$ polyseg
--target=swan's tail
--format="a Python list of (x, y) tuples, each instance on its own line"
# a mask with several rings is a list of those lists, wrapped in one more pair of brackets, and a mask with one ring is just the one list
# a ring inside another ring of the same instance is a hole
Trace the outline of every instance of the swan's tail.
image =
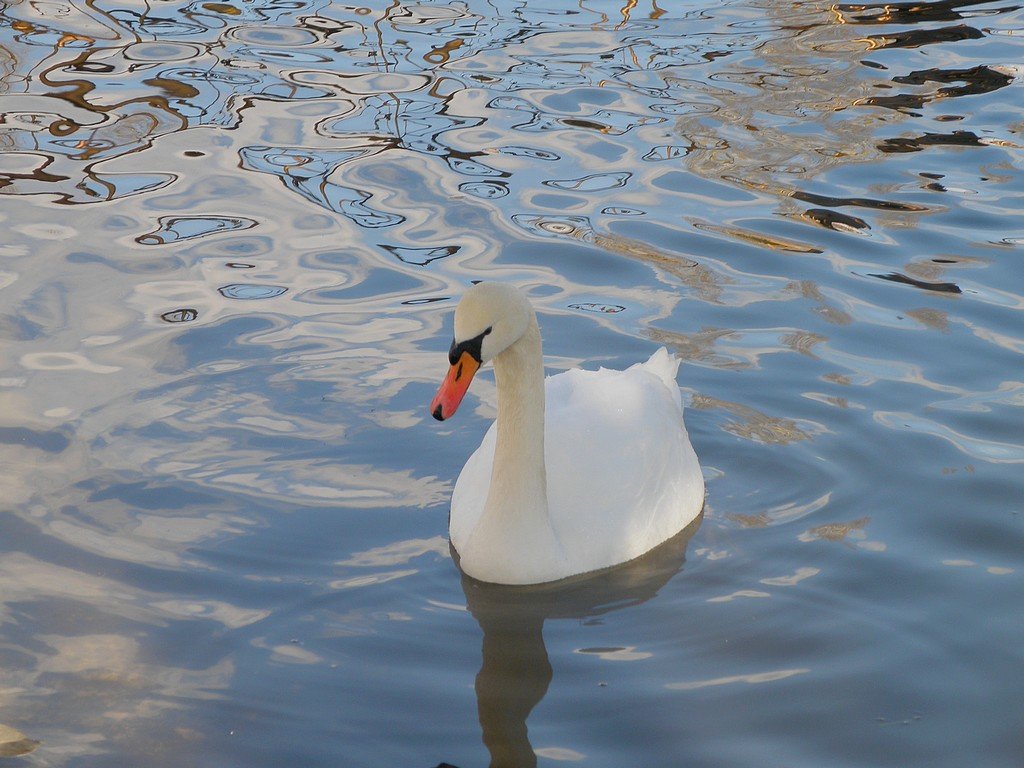
[(678, 407), (682, 410), (681, 394), (677, 381), (677, 376), (681, 361), (676, 355), (671, 353), (663, 345), (645, 362), (636, 364), (631, 368), (640, 368), (653, 374), (659, 378), (671, 392)]

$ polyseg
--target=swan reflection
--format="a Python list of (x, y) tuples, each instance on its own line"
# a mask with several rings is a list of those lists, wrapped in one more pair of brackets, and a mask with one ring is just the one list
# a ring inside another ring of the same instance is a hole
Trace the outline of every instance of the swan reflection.
[(701, 515), (673, 538), (639, 558), (614, 568), (550, 584), (527, 586), (507, 586), (484, 583), (462, 574), (462, 584), (468, 608), (483, 630), (482, 661), (475, 685), (483, 741), (490, 754), (490, 768), (528, 768), (537, 765), (537, 757), (528, 736), (527, 720), (530, 713), (543, 698), (554, 675), (543, 637), (543, 627), (546, 619), (584, 619), (639, 605), (651, 599), (683, 566), (687, 545), (703, 519)]

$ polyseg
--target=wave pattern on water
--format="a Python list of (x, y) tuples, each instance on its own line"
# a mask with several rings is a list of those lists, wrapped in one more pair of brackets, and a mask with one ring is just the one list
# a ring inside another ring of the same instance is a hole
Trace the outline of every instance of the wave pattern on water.
[[(899, 4), (584, 2), (387, 2), (354, 6), (310, 0), (109, 2), (9, 2), (0, 9), (0, 454), (5, 514), (0, 520), (5, 722), (37, 741), (40, 764), (231, 763), (484, 763), (481, 728), (495, 764), (566, 758), (597, 766), (631, 765), (662, 753), (693, 764), (760, 765), (766, 751), (790, 765), (863, 764), (1007, 764), (1020, 757), (1019, 727), (987, 713), (1016, 711), (1024, 666), (1019, 658), (1024, 377), (1022, 9), (967, 0)], [(462, 422), (432, 427), (425, 406), (445, 364), (452, 304), (472, 280), (507, 279), (525, 285), (540, 310), (550, 368), (630, 364), (662, 343), (680, 355), (689, 428), (709, 481), (704, 522), (650, 562), (563, 592), (518, 596), (459, 581), (442, 536), (450, 485), (494, 409), (494, 381), (483, 373)], [(896, 751), (888, 723), (909, 723)]]

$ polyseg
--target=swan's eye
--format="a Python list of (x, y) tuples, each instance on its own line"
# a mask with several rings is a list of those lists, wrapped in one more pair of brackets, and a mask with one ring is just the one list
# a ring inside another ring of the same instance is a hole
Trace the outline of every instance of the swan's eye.
[(460, 358), (463, 353), (468, 353), (479, 364), (482, 360), (482, 349), (483, 337), (492, 331), (490, 327), (474, 338), (465, 341), (459, 342), (453, 339), (449, 352), (449, 361), (452, 366), (456, 366)]
[(492, 332), (493, 328), (492, 326), (488, 326), (483, 333), (484, 336), (488, 335)]

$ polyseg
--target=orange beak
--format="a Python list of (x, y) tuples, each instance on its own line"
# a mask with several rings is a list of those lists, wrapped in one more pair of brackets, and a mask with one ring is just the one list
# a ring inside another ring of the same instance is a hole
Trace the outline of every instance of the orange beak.
[(476, 372), (481, 364), (468, 352), (463, 352), (455, 364), (451, 366), (437, 393), (430, 404), (430, 411), (434, 418), (440, 421), (449, 418), (455, 413), (467, 391)]

